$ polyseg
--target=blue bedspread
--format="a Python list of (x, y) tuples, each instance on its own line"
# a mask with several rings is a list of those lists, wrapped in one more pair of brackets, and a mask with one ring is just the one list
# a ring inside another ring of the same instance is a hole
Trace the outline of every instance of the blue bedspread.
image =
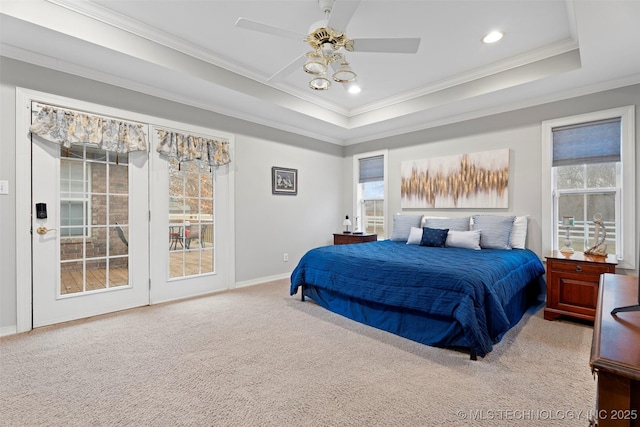
[(306, 253), (292, 273), (290, 293), (294, 296), (300, 286), (309, 285), (361, 301), (368, 301), (409, 311), (417, 311), (436, 318), (451, 319), (461, 325), (464, 335), (465, 345), (476, 350), (478, 355), (484, 356), (509, 328), (513, 326), (506, 309), (507, 304), (526, 287), (528, 283), (544, 274), (544, 268), (538, 257), (531, 251), (524, 249), (502, 250), (474, 250), (454, 248), (433, 248), (386, 240), (361, 244), (328, 246), (313, 249)]

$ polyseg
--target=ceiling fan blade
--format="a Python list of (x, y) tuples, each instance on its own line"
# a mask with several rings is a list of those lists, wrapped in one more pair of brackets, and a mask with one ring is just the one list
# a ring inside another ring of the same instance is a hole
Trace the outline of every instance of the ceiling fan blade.
[(236, 21), (235, 26), (237, 27), (268, 34), (282, 37), (292, 39), (299, 41), (304, 41), (306, 34), (304, 34), (289, 30), (273, 26), (248, 19), (244, 18), (240, 18)]
[(284, 67), (278, 71), (273, 75), (267, 79), (267, 81), (276, 83), (282, 80), (290, 74), (297, 69), (302, 71), (302, 67), (306, 61), (306, 54), (302, 54)]
[(359, 39), (353, 39), (353, 44), (352, 48), (347, 50), (355, 52), (370, 52), (393, 53), (417, 53), (421, 39), (419, 38), (361, 38)]
[(360, 0), (342, 0), (344, 1), (336, 0), (333, 6), (328, 21), (327, 26), (337, 31), (345, 32), (347, 26), (360, 3)]

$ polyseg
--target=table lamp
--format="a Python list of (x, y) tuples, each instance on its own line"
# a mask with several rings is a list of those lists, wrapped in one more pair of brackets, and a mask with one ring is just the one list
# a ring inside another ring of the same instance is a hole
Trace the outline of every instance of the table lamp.
[(345, 218), (345, 219), (343, 222), (343, 226), (345, 226), (345, 231), (342, 233), (346, 234), (350, 234), (349, 228), (352, 224), (350, 220), (348, 214)]

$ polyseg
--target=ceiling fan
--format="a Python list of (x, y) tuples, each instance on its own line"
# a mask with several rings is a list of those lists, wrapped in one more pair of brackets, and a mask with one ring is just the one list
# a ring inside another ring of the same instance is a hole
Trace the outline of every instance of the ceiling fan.
[(308, 34), (304, 34), (240, 17), (235, 23), (237, 27), (306, 42), (313, 50), (299, 56), (268, 79), (268, 81), (277, 81), (283, 79), (301, 65), (304, 71), (312, 75), (312, 80), (308, 83), (310, 88), (316, 90), (327, 90), (331, 85), (331, 80), (327, 77), (328, 65), (333, 69), (332, 80), (342, 84), (351, 92), (359, 92), (360, 88), (356, 81), (357, 75), (351, 68), (346, 58), (345, 52), (410, 53), (417, 53), (421, 38), (349, 38), (344, 31), (359, 5), (360, 0), (339, 1), (335, 0), (317, 0), (321, 11), (325, 14), (325, 19), (316, 22), (311, 25)]

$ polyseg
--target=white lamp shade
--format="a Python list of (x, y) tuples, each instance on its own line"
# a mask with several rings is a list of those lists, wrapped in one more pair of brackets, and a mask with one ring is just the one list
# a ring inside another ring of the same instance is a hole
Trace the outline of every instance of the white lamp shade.
[(333, 74), (333, 79), (337, 82), (344, 83), (353, 82), (356, 78), (356, 74), (351, 68), (348, 63), (349, 62), (344, 61), (341, 65), (339, 69)]
[(327, 67), (326, 60), (321, 56), (314, 52), (310, 52), (306, 54), (308, 58), (306, 62), (303, 67), (304, 71), (308, 73), (316, 75), (325, 74), (327, 71)]
[(327, 90), (331, 86), (331, 82), (327, 79), (323, 77), (319, 77), (315, 78), (309, 82), (309, 87), (315, 90)]

